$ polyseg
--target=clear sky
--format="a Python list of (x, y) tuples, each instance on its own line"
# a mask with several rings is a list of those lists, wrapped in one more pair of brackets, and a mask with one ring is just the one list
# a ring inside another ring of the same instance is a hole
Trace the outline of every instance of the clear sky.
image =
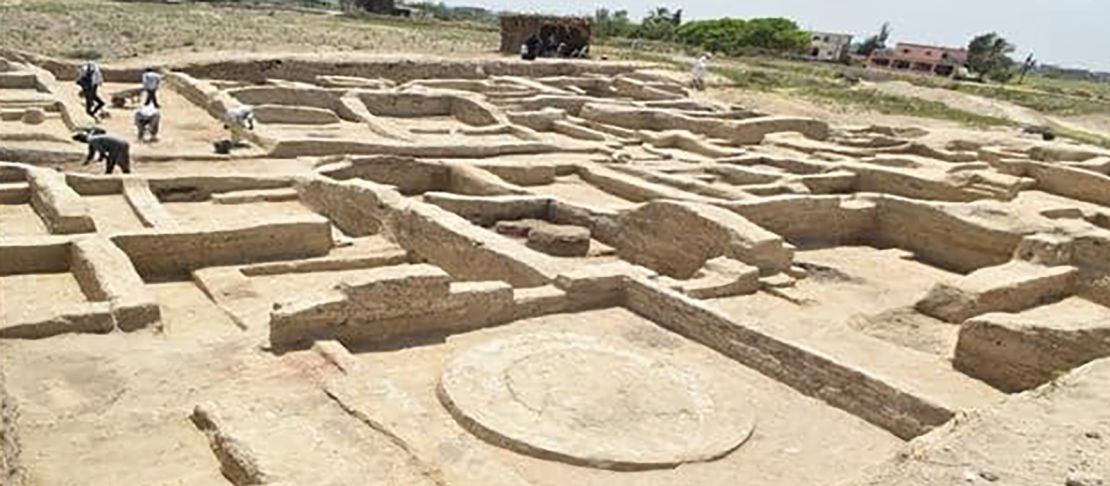
[(893, 26), (892, 40), (963, 46), (976, 34), (995, 30), (1019, 47), (1013, 57), (1022, 59), (1031, 51), (1041, 62), (1110, 71), (1110, 0), (606, 0), (443, 0), (450, 6), (469, 5), (498, 10), (530, 11), (565, 14), (587, 14), (600, 7), (616, 10), (628, 10), (632, 18), (639, 19), (650, 9), (659, 6), (684, 9), (684, 18), (783, 16), (797, 20), (805, 29), (852, 33), (859, 37), (870, 35), (886, 20)]

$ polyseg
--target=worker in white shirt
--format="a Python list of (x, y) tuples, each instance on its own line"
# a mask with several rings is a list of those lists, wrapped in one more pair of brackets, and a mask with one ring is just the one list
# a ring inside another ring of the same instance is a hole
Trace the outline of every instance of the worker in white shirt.
[(224, 127), (231, 131), (231, 140), (234, 144), (238, 144), (241, 140), (241, 133), (245, 130), (254, 130), (254, 116), (253, 107), (249, 105), (241, 105), (237, 107), (228, 109), (225, 115), (225, 123)]
[(157, 98), (157, 90), (159, 89), (161, 81), (161, 75), (153, 68), (147, 68), (142, 75), (141, 81), (143, 89), (146, 95), (146, 101), (142, 104), (147, 105), (151, 104), (157, 108), (161, 108)]
[(695, 89), (700, 90), (705, 90), (705, 84), (704, 77), (707, 70), (709, 61), (712, 57), (710, 53), (703, 53), (694, 63), (692, 69), (692, 84)]
[(157, 141), (160, 123), (160, 111), (156, 105), (152, 104), (146, 104), (133, 112), (134, 123), (138, 132), (138, 140), (142, 142), (146, 141), (146, 134), (150, 136), (149, 141), (153, 142)]

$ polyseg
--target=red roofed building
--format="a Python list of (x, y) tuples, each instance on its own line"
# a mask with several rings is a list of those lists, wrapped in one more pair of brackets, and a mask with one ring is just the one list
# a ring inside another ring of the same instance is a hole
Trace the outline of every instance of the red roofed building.
[(953, 76), (959, 67), (963, 66), (967, 60), (967, 50), (963, 48), (954, 48), (906, 43), (898, 43), (894, 49), (875, 50), (868, 58), (867, 67), (888, 69), (930, 74), (947, 77)]

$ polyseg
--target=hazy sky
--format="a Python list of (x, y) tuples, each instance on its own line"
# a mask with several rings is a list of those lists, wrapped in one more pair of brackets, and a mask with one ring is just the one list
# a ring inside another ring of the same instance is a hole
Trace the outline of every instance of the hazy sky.
[(446, 4), (479, 6), (497, 10), (533, 11), (555, 13), (592, 13), (596, 8), (603, 7), (613, 10), (628, 10), (632, 18), (639, 19), (650, 9), (657, 6), (683, 8), (686, 19), (729, 16), (743, 18), (759, 16), (784, 16), (797, 20), (805, 29), (847, 32), (860, 36), (872, 35), (884, 21), (890, 21), (893, 28), (892, 40), (962, 46), (978, 33), (996, 31), (1019, 46), (1014, 58), (1022, 58), (1031, 51), (1043, 62), (1110, 71), (1110, 0), (755, 0), (444, 0)]

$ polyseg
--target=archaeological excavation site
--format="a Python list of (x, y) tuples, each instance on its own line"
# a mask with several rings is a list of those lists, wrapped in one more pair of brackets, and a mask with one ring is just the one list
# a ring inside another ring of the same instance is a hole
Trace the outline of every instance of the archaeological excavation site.
[[(402, 58), (349, 55), (243, 55), (181, 60), (158, 66), (163, 118), (158, 142), (135, 140), (130, 95), (146, 65), (103, 64), (105, 99), (117, 92), (100, 127), (131, 141), (131, 173), (105, 175), (102, 162), (82, 166), (87, 147), (70, 136), (90, 122), (73, 83), (80, 63), (0, 49), (0, 484), (7, 485), (856, 485), (984, 484), (1094, 486), (1110, 482), (1110, 150), (997, 129), (956, 136), (914, 126), (854, 125), (769, 113), (714, 99), (647, 63), (627, 61)], [(225, 112), (252, 106), (256, 124), (236, 149), (218, 154), (211, 142), (225, 134)]]

